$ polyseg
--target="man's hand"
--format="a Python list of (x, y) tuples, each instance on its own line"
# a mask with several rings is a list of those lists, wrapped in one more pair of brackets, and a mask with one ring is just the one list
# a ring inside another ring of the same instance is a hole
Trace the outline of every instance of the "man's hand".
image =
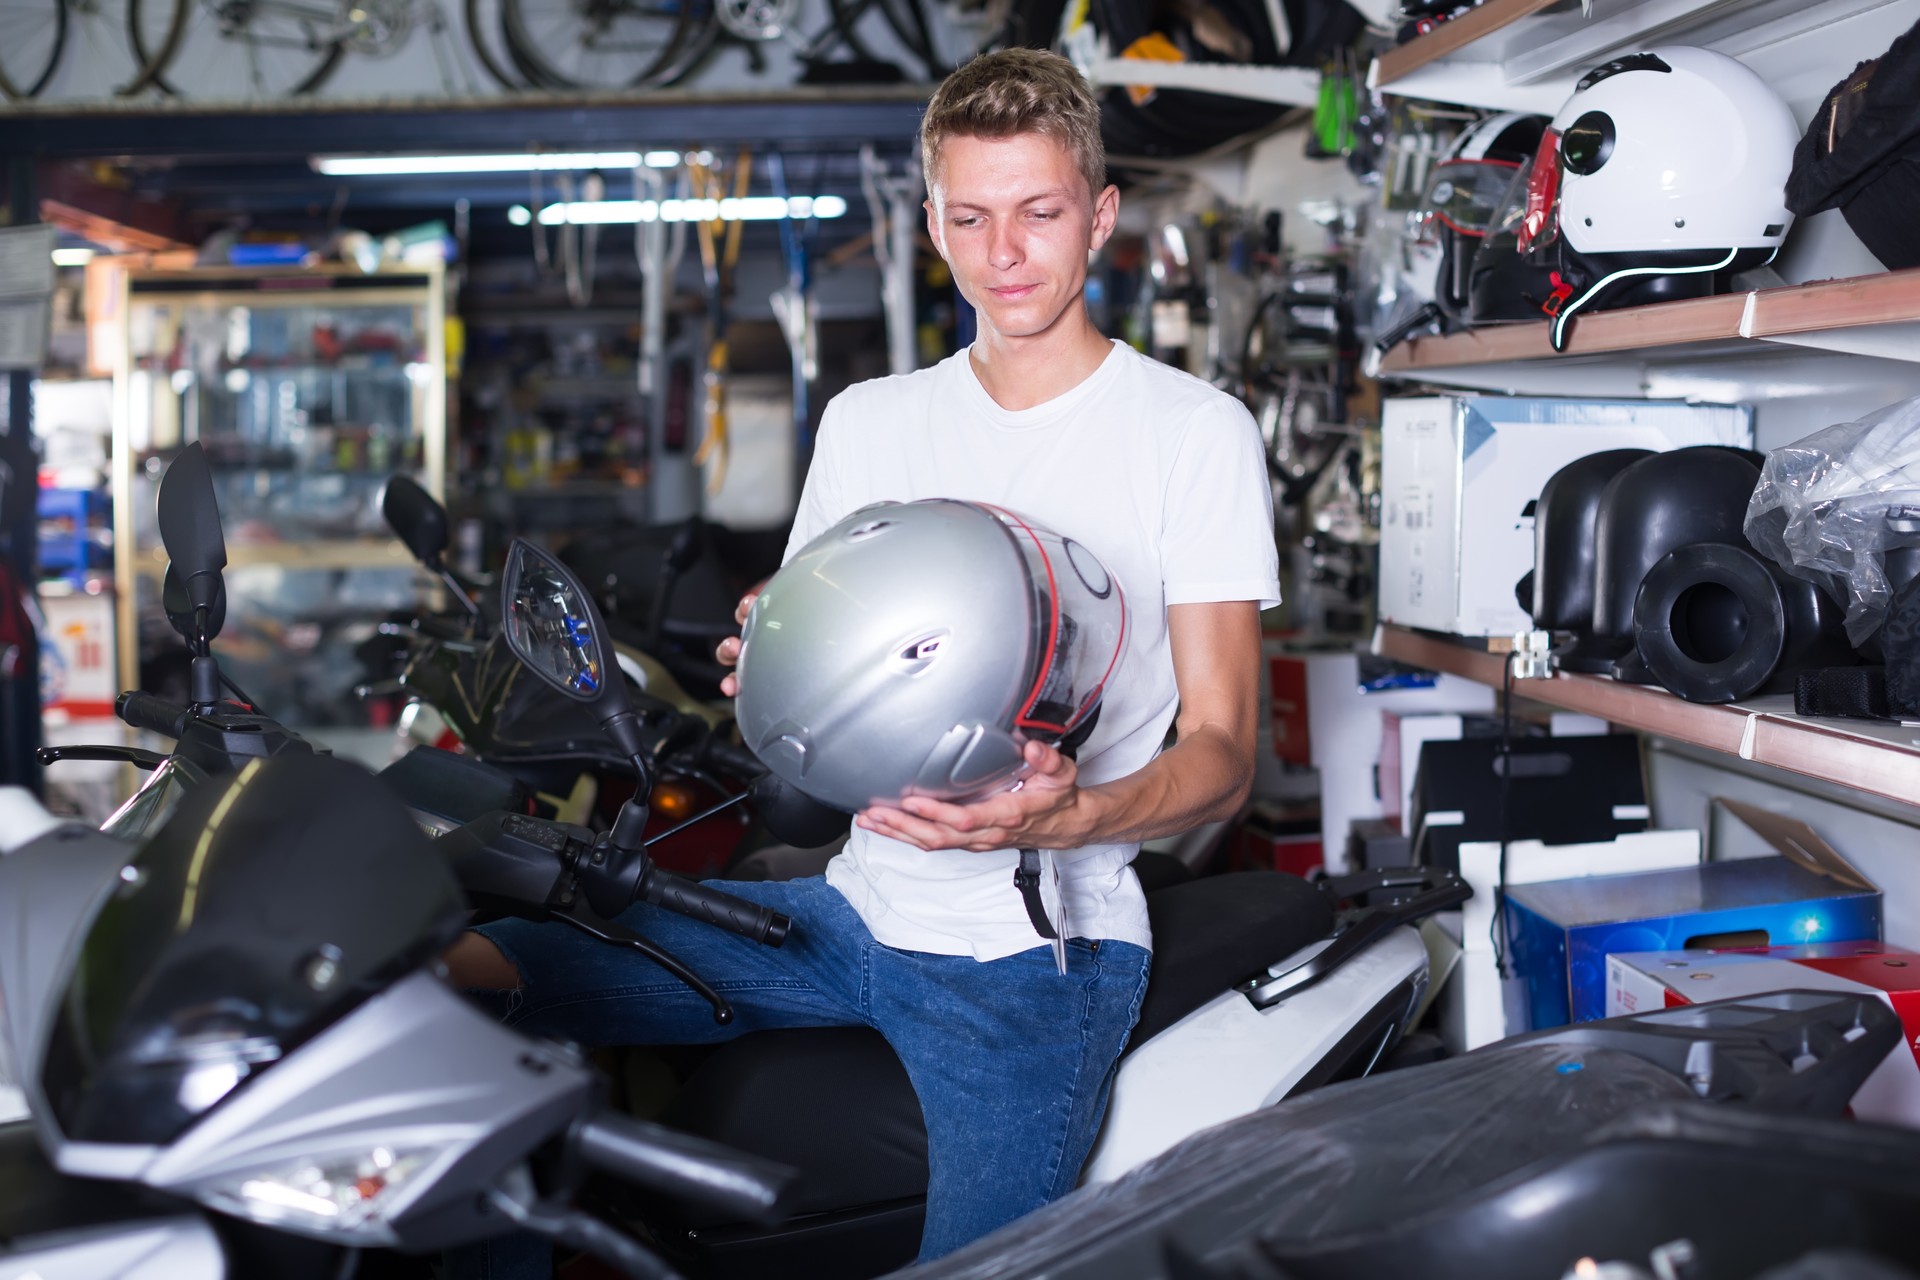
[[(742, 646), (740, 637), (727, 637), (718, 644), (715, 655), (718, 662), (727, 667), (737, 666)], [(752, 604), (765, 586), (763, 582), (742, 596), (736, 608), (734, 617), (737, 624), (744, 626)], [(737, 676), (730, 673), (722, 678), (719, 687), (724, 696), (735, 697), (738, 692)]]
[(1087, 843), (1089, 796), (1077, 786), (1077, 764), (1053, 748), (1038, 742), (1029, 742), (1024, 749), (1030, 771), (1016, 789), (961, 806), (924, 797), (908, 797), (898, 807), (874, 805), (855, 817), (856, 825), (925, 850), (992, 851), (1020, 847), (1071, 849)]

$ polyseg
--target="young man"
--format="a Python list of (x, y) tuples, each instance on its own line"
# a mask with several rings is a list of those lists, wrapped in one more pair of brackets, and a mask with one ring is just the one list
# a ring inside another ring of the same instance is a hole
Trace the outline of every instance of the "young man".
[[(822, 878), (727, 887), (792, 915), (795, 934), (778, 952), (646, 907), (624, 918), (677, 953), (735, 1001), (735, 1025), (716, 1029), (705, 1003), (649, 964), (559, 927), (501, 921), (456, 948), (456, 981), (509, 991), (507, 1016), (519, 1026), (599, 1044), (708, 1040), (770, 1026), (868, 1023), (886, 1035), (912, 1077), (929, 1131), (930, 1180), (922, 1259), (943, 1254), (1071, 1190), (1098, 1129), (1114, 1071), (1146, 988), (1150, 943), (1145, 898), (1129, 865), (1140, 841), (1232, 816), (1250, 788), (1257, 712), (1258, 610), (1279, 596), (1269, 490), (1257, 428), (1237, 400), (1099, 335), (1082, 297), (1089, 256), (1113, 233), (1119, 192), (1106, 183), (1096, 98), (1075, 68), (1053, 53), (1012, 49), (977, 59), (951, 75), (930, 101), (921, 132), (929, 232), (979, 319), (975, 344), (932, 369), (855, 386), (828, 405), (787, 554), (858, 507), (877, 500), (952, 497), (1001, 503), (1089, 546), (1121, 582), (1131, 609), (1126, 650), (1078, 764), (1038, 742), (1027, 746), (1031, 774), (1019, 789), (964, 806), (918, 799), (857, 814), (851, 841)], [(1020, 846), (1056, 850), (1071, 938), (1066, 977), (1031, 922), (1012, 876)], [(736, 662), (740, 642), (726, 641), (718, 656)]]

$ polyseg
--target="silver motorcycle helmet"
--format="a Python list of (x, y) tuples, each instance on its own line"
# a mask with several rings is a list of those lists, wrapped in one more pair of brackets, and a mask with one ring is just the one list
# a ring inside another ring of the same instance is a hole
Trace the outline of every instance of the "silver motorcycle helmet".
[(1127, 617), (1121, 587), (1087, 547), (1008, 510), (980, 503), (939, 499), (866, 506), (812, 540), (766, 584), (746, 619), (738, 671), (737, 719), (745, 742), (771, 771), (819, 801), (851, 812), (917, 795), (964, 802), (1003, 789), (1024, 773), (1023, 743), (1035, 739), (1058, 745), (1090, 724), (1122, 650)]

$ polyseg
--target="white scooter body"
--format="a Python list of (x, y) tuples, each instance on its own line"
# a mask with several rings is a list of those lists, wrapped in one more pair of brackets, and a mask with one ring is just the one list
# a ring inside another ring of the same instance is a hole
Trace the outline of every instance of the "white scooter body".
[[(1418, 1005), (1428, 978), (1427, 952), (1417, 930), (1402, 925), (1320, 982), (1263, 1009), (1238, 990), (1226, 993), (1198, 1008), (1125, 1056), (1116, 1077), (1103, 1127), (1081, 1176), (1081, 1186), (1111, 1181), (1204, 1129), (1279, 1102), (1299, 1088), (1357, 1027), (1355, 1012), (1378, 1009), (1394, 1022), (1394, 1037), (1381, 1036), (1381, 1047), (1397, 1036)], [(1282, 974), (1326, 946), (1323, 941), (1273, 967), (1271, 974)]]

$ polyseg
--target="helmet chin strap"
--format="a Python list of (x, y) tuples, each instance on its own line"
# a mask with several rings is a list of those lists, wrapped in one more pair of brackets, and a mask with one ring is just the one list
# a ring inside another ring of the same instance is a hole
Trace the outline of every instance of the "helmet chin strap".
[(1731, 265), (1740, 252), (1738, 247), (1728, 250), (1727, 257), (1718, 263), (1694, 267), (1649, 267), (1622, 269), (1604, 276), (1584, 293), (1561, 309), (1552, 319), (1549, 331), (1550, 345), (1555, 353), (1565, 352), (1567, 343), (1567, 324), (1575, 313), (1586, 307), (1600, 292), (1619, 280), (1640, 276), (1708, 273), (1724, 269)]

